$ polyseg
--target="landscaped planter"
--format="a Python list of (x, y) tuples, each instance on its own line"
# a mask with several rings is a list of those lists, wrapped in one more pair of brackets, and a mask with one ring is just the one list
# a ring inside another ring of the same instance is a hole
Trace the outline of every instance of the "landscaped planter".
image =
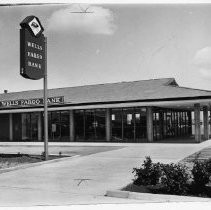
[[(162, 185), (145, 185), (147, 186), (142, 185), (138, 186), (132, 183), (130, 184), (129, 184), (125, 187), (120, 190), (124, 191), (140, 193), (144, 193), (159, 194), (168, 194), (164, 192), (163, 187)], [(191, 192), (186, 194), (185, 196), (189, 196), (206, 197), (211, 197), (211, 184), (210, 184), (206, 186), (205, 191), (204, 193), (191, 193)], [(172, 195), (176, 195), (174, 194), (169, 194)]]
[(192, 168), (188, 167), (184, 164), (178, 163), (176, 164), (172, 163), (168, 164), (164, 164), (157, 162), (158, 163), (153, 163), (150, 157), (146, 157), (141, 167), (139, 168), (133, 168), (134, 178), (133, 183), (126, 186), (122, 190), (134, 192), (147, 193), (162, 194), (177, 195), (190, 196), (207, 197), (211, 197), (211, 184), (205, 184), (210, 181), (211, 171), (211, 160), (199, 161), (194, 160)]
[(161, 185), (145, 185), (147, 186), (141, 185), (139, 186), (132, 183), (126, 186), (127, 187), (122, 188), (122, 190), (127, 191), (133, 192), (148, 193), (157, 193), (161, 191), (162, 187)]

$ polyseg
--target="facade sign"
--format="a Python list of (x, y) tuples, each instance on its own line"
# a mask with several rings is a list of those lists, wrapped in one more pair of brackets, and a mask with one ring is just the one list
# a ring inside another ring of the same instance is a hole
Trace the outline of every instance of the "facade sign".
[[(0, 108), (15, 107), (19, 106), (22, 107), (35, 106), (39, 106), (44, 104), (43, 99), (44, 98), (37, 98), (33, 99), (26, 99), (14, 100), (4, 101), (0, 101)], [(47, 99), (48, 105), (50, 105), (63, 104), (64, 102), (64, 96), (61, 96), (57, 97), (50, 97)]]
[(40, 23), (38, 18), (34, 16), (29, 16), (23, 20), (20, 25), (21, 25), (20, 34), (20, 74), (25, 78), (36, 80), (44, 77), (45, 65), (45, 59), (46, 61), (45, 54), (46, 54), (45, 49), (45, 38), (43, 34), (42, 35), (43, 29), (43, 28)]

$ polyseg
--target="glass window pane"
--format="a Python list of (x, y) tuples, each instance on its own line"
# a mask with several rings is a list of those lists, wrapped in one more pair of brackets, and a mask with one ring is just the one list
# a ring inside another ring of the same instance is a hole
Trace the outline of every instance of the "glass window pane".
[(135, 111), (135, 134), (136, 142), (138, 142), (144, 139), (146, 139), (147, 128), (146, 125), (146, 108), (136, 108)]
[(134, 109), (132, 108), (124, 108), (123, 111), (123, 136), (124, 140), (128, 141), (129, 142), (133, 142), (134, 140), (135, 129), (134, 124)]
[(115, 114), (112, 114), (112, 121), (115, 120)]
[(84, 114), (84, 110), (76, 110), (74, 114), (75, 126), (75, 136), (76, 140), (84, 140), (85, 138), (85, 123)]
[(5, 141), (5, 140), (9, 140), (9, 114), (1, 114), (0, 117), (0, 140)]
[(113, 120), (112, 121), (112, 140), (115, 141), (122, 141), (122, 110), (120, 109), (112, 109)]
[(64, 141), (69, 141), (70, 131), (70, 127), (69, 123), (70, 125), (69, 116), (69, 111), (61, 111), (61, 140)]
[(39, 116), (38, 115), (40, 114), (36, 113), (31, 113), (31, 126), (30, 124), (31, 132), (31, 140), (37, 140), (38, 138), (38, 120)]
[(97, 109), (95, 112), (95, 117), (96, 133), (96, 137), (98, 141), (105, 140), (106, 135), (105, 132), (106, 134), (106, 130), (105, 121), (106, 121), (105, 116), (105, 110), (103, 109)]
[(61, 136), (61, 131), (60, 116), (60, 112), (58, 111), (55, 111), (51, 112), (51, 119), (50, 124), (51, 134), (51, 138), (54, 142), (54, 140), (59, 140)]
[(130, 125), (132, 124), (132, 118), (133, 120), (132, 115), (133, 114), (127, 114), (127, 124)]
[(22, 140), (27, 141), (25, 140), (30, 140), (31, 138), (31, 130), (30, 117), (30, 113), (23, 113), (22, 116)]
[(16, 141), (21, 141), (22, 139), (22, 122), (21, 118), (22, 114), (20, 113), (14, 113), (13, 116), (13, 139)]
[(135, 116), (135, 120), (138, 120), (136, 121), (140, 120), (140, 113), (136, 113)]
[(89, 140), (90, 139), (96, 139), (96, 131), (95, 133), (96, 127), (97, 125), (95, 121), (94, 110), (85, 110), (85, 138)]

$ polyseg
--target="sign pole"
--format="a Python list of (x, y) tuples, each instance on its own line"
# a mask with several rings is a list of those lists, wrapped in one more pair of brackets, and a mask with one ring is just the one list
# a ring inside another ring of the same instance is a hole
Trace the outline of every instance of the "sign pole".
[[(32, 15), (25, 18), (20, 24), (21, 27), (20, 32), (20, 73), (24, 78), (33, 80), (37, 80), (43, 78), (43, 90), (44, 94), (43, 98), (44, 104), (44, 152), (45, 160), (48, 160), (48, 104), (47, 81), (47, 37), (45, 37), (43, 33), (44, 29), (41, 24), (38, 18)], [(16, 101), (15, 104), (18, 105), (18, 101)], [(36, 102), (32, 99), (33, 103)]]
[(45, 62), (44, 79), (43, 77), (44, 85), (44, 148), (45, 160), (48, 160), (48, 112), (47, 97), (48, 97), (47, 94), (47, 37), (45, 37)]

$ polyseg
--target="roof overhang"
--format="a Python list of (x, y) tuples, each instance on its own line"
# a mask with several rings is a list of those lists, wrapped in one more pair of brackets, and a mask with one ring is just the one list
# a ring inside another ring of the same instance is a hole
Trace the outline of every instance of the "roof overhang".
[[(48, 111), (67, 110), (89, 109), (113, 108), (118, 108), (123, 107), (121, 108), (132, 107), (143, 107), (152, 106), (166, 108), (173, 109), (194, 110), (194, 104), (200, 104), (201, 108), (205, 106), (211, 107), (211, 98), (209, 99), (197, 99), (187, 100), (189, 99), (181, 100), (173, 100), (167, 101), (169, 100), (163, 101), (153, 101), (127, 102), (105, 103), (85, 104), (76, 104), (68, 105), (68, 104), (61, 106), (54, 107), (50, 107), (49, 106)], [(4, 109), (0, 110), (0, 113), (16, 113), (31, 112), (35, 112), (44, 111), (44, 107), (35, 107), (23, 108), (19, 107), (21, 108), (11, 109)]]

